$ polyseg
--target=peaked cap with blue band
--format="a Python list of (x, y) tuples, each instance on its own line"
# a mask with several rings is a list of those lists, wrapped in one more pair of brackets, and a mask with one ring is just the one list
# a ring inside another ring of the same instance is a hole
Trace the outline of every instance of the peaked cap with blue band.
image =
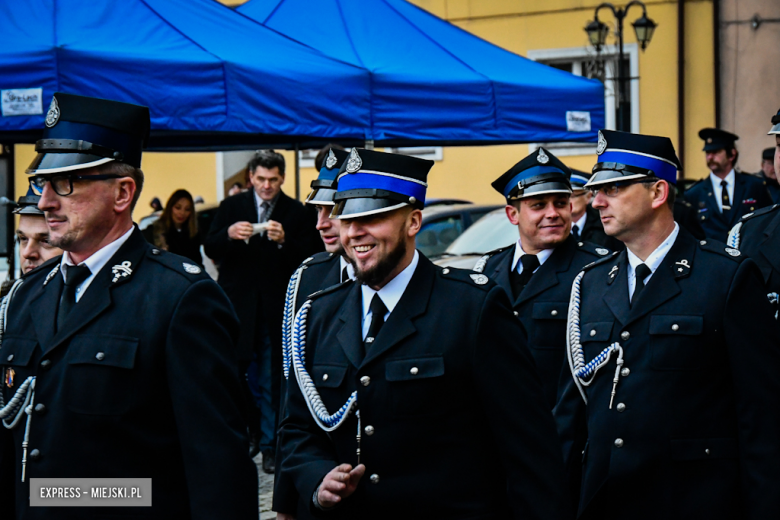
[(676, 185), (677, 179), (677, 172), (681, 167), (671, 140), (665, 137), (636, 134), (625, 132), (605, 130), (600, 130), (597, 151), (599, 155), (599, 162), (594, 166), (592, 175), (585, 187), (590, 187), (603, 184), (629, 180), (637, 180), (657, 178)]
[(41, 197), (36, 195), (33, 191), (31, 186), (25, 196), (20, 196), (15, 207), (12, 212), (15, 214), (33, 216), (39, 216), (43, 217), (45, 213), (37, 207)]
[(45, 122), (43, 138), (36, 142), (37, 156), (25, 173), (36, 175), (45, 175), (89, 168), (115, 160), (140, 169), (142, 151), (150, 132), (150, 116), (148, 107), (120, 102), (57, 92), (53, 97)]
[(702, 150), (705, 151), (730, 150), (736, 147), (734, 142), (740, 138), (736, 135), (726, 131), (715, 128), (703, 128), (698, 134), (705, 144)]
[(780, 110), (778, 110), (776, 115), (774, 115), (771, 119), (772, 128), (770, 130), (767, 135), (780, 134)]
[(312, 191), (304, 203), (316, 205), (334, 205), (333, 198), (336, 192), (337, 180), (341, 165), (345, 162), (349, 152), (337, 149), (330, 148), (326, 157), (322, 164), (318, 177), (310, 184)]
[(571, 176), (570, 180), (572, 191), (586, 191), (585, 187), (591, 177), (591, 174), (586, 172), (574, 169), (571, 169)]
[(334, 197), (335, 206), (331, 214), (332, 218), (348, 219), (390, 211), (409, 205), (419, 209), (423, 209), (427, 188), (427, 175), (434, 163), (431, 161), (405, 155), (353, 148), (346, 161), (342, 164), (337, 180), (337, 191)]
[(508, 201), (552, 193), (565, 193), (570, 194), (572, 190), (569, 179), (571, 175), (571, 170), (549, 151), (541, 147), (527, 156), (491, 184), (493, 188), (504, 196)]

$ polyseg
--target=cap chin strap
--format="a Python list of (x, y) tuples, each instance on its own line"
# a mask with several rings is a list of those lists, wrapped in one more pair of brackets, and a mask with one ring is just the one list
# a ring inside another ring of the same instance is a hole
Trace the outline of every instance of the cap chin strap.
[(36, 152), (41, 153), (79, 153), (97, 156), (121, 161), (125, 158), (121, 152), (83, 140), (61, 139), (43, 139), (37, 141), (35, 147)]

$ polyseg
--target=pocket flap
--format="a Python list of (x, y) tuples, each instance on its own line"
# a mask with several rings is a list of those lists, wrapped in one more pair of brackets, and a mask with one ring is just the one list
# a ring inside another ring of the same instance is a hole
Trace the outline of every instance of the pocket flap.
[(665, 315), (654, 315), (650, 317), (649, 334), (688, 335), (700, 335), (703, 330), (703, 316)]
[(133, 368), (139, 340), (131, 337), (107, 335), (78, 335), (73, 338), (68, 346), (67, 360), (69, 364), (90, 364), (111, 366), (129, 369)]
[(313, 372), (312, 376), (316, 387), (325, 388), (335, 388), (340, 386), (345, 376), (348, 367), (345, 365), (315, 365), (311, 368)]
[(681, 461), (685, 461), (707, 459), (713, 459), (736, 458), (738, 453), (737, 442), (735, 438), (711, 438), (707, 439), (671, 439), (671, 456), (672, 460)]
[(419, 358), (404, 360), (397, 360), (391, 361), (386, 364), (386, 377), (387, 381), (400, 381), (422, 379), (441, 376), (445, 373), (443, 357), (439, 356), (437, 357)]
[(35, 339), (12, 337), (4, 337), (2, 343), (2, 348), (0, 348), (0, 363), (7, 366), (27, 366), (38, 343)]
[(558, 319), (563, 320), (567, 318), (568, 302), (539, 302), (533, 304), (532, 315), (533, 319)]
[(580, 329), (581, 334), (580, 341), (582, 343), (592, 342), (596, 341), (601, 342), (606, 342), (610, 340), (612, 329), (614, 324), (613, 320), (608, 322), (595, 322), (583, 324)]

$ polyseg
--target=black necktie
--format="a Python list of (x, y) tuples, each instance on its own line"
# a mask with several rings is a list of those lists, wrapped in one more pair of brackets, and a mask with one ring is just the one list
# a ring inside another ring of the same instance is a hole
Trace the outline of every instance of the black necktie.
[(641, 292), (645, 287), (644, 279), (651, 274), (651, 269), (647, 265), (642, 263), (637, 266), (635, 270), (636, 275), (636, 279), (635, 288), (631, 302), (632, 304), (637, 301), (637, 299)]
[(348, 280), (349, 279), (348, 268), (349, 267), (345, 266), (342, 271), (341, 274), (341, 281), (342, 283)]
[(371, 321), (364, 343), (364, 355), (375, 341), (384, 323), (384, 317), (388, 310), (378, 294), (377, 292), (373, 298), (370, 305), (370, 310), (372, 314)]
[(575, 224), (572, 226), (571, 233), (577, 240), (580, 237), (579, 228), (577, 224)]
[(722, 204), (722, 208), (723, 212), (729, 211), (731, 209), (731, 205), (729, 196), (728, 191), (728, 184), (726, 180), (722, 180), (720, 184), (722, 189), (721, 194)]
[(61, 329), (68, 315), (76, 304), (76, 290), (81, 283), (87, 279), (91, 274), (89, 268), (85, 265), (74, 266), (65, 264), (65, 280), (60, 299), (57, 315), (57, 330)]
[(518, 273), (515, 268), (510, 275), (510, 282), (515, 300), (519, 297), (525, 287), (530, 279), (533, 273), (540, 265), (539, 261), (536, 255), (523, 254), (520, 258), (523, 268), (522, 273)]

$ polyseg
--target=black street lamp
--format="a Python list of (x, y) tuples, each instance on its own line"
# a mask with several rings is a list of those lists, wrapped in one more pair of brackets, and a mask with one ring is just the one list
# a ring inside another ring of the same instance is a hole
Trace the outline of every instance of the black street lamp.
[(634, 28), (637, 40), (643, 52), (652, 38), (654, 31), (657, 26), (655, 22), (647, 17), (645, 4), (639, 0), (632, 0), (623, 8), (617, 8), (611, 3), (602, 3), (596, 8), (593, 21), (589, 22), (585, 28), (591, 44), (595, 47), (597, 54), (605, 43), (609, 32), (609, 27), (598, 19), (598, 11), (603, 8), (610, 8), (617, 21), (617, 29), (615, 33), (619, 44), (618, 69), (618, 80), (617, 99), (618, 115), (617, 130), (630, 131), (630, 106), (627, 85), (629, 78), (624, 63), (623, 32), (623, 23), (629, 9), (635, 5), (641, 6), (643, 11), (642, 16), (632, 24)]

